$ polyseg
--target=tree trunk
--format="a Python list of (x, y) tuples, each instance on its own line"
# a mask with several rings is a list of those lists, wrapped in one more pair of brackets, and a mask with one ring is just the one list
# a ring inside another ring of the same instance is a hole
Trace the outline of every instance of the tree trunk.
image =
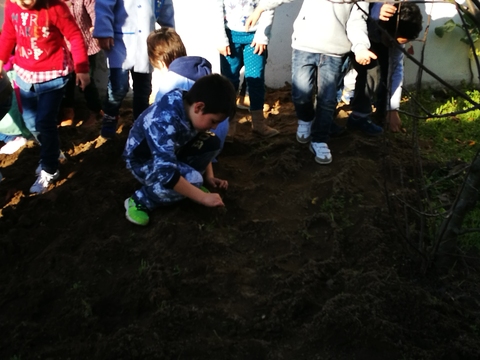
[(437, 260), (438, 265), (445, 266), (455, 253), (458, 245), (458, 237), (464, 219), (469, 210), (475, 206), (478, 196), (480, 184), (480, 152), (479, 150), (471, 164), (470, 169), (458, 194), (456, 200), (452, 206), (451, 214), (445, 218), (440, 227), (437, 238), (436, 244), (439, 244), (439, 248)]

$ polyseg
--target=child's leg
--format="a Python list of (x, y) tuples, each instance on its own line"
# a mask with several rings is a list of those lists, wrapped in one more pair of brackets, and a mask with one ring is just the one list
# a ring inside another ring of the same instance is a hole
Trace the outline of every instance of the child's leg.
[(98, 89), (96, 85), (95, 78), (95, 74), (97, 63), (98, 58), (100, 53), (89, 56), (89, 65), (90, 69), (89, 73), (91, 81), (84, 91), (84, 96), (88, 107), (91, 112), (98, 114), (102, 110), (102, 106)]
[(49, 81), (32, 85), (24, 82), (17, 77), (17, 82), (20, 88), (24, 120), (27, 127), (41, 144), (40, 161), (43, 170), (50, 174), (56, 173), (59, 164), (58, 159), (60, 152), (57, 125), (57, 118), (62, 98), (63, 98), (65, 87), (68, 77), (62, 77)]
[(317, 71), (320, 58), (320, 54), (311, 53), (294, 49), (292, 51), (292, 100), (294, 104), (295, 110), (298, 120), (298, 125), (296, 137), (298, 142), (303, 143), (308, 143), (311, 138), (311, 126), (315, 116), (313, 94), (316, 88), (316, 83)]
[[(155, 184), (145, 185), (134, 193), (132, 197), (136, 204), (140, 204), (150, 210), (154, 209), (161, 206), (169, 205), (184, 199), (183, 195), (180, 194), (174, 190), (163, 186), (162, 184), (154, 183)], [(188, 182), (197, 187), (203, 186), (203, 178), (202, 174), (188, 165), (179, 162), (178, 169), (180, 173)]]
[(263, 110), (265, 98), (265, 77), (266, 51), (260, 55), (254, 53), (254, 47), (249, 46), (245, 46), (243, 50), (243, 55), (245, 66), (245, 82), (246, 80), (250, 101), (250, 111)]
[(152, 73), (138, 73), (132, 70), (133, 90), (133, 111), (134, 119), (137, 119), (140, 114), (147, 108), (149, 107), (149, 101), (150, 95), (152, 91), (152, 82), (151, 84), (152, 77)]
[(357, 73), (355, 84), (354, 96), (350, 103), (352, 111), (353, 116), (365, 117), (369, 116), (372, 110), (372, 93), (368, 84), (368, 77), (369, 71), (372, 71), (372, 69), (376, 69), (378, 63), (374, 60), (371, 64), (366, 66), (358, 64), (353, 57), (352, 61), (354, 68)]
[[(197, 187), (203, 186), (203, 177), (202, 175), (206, 168), (218, 154), (220, 150), (220, 139), (215, 134), (208, 132), (199, 134), (191, 141), (179, 150), (177, 157), (179, 161), (178, 168), (180, 175), (184, 177), (188, 182)], [(182, 200), (184, 197), (172, 189), (164, 186), (158, 183), (145, 185), (132, 196), (136, 204), (142, 205), (148, 209), (152, 210), (159, 206), (171, 204)], [(147, 174), (148, 170), (152, 168), (146, 164), (138, 165), (130, 163), (129, 166), (135, 177), (140, 181), (147, 177), (152, 178), (151, 174)]]
[(293, 49), (292, 54), (292, 99), (298, 119), (307, 122), (313, 121), (315, 115), (314, 110), (313, 93), (316, 84), (317, 66), (320, 55)]
[(104, 113), (112, 117), (118, 116), (121, 105), (125, 97), (129, 90), (129, 70), (124, 70), (120, 68), (109, 68), (109, 79), (107, 91), (107, 96), (104, 102), (103, 109)]
[(107, 96), (104, 102), (103, 111), (104, 113), (102, 121), (101, 136), (108, 139), (113, 138), (115, 135), (117, 127), (119, 110), (124, 99), (129, 90), (129, 71), (118, 68), (109, 68), (109, 80), (107, 88)]
[(234, 87), (237, 92), (239, 88), (240, 76), (240, 72), (242, 68), (244, 63), (243, 54), (243, 49), (246, 45), (234, 41), (232, 38), (232, 32), (227, 29), (226, 32), (229, 39), (229, 42), (231, 54), (227, 56), (220, 55), (221, 73), (231, 81)]
[(339, 80), (342, 76), (342, 69), (344, 62), (344, 57), (330, 56), (322, 54), (320, 56), (319, 68), (317, 102), (314, 122), (312, 126), (311, 141), (317, 143), (324, 143), (328, 140), (332, 124), (337, 103), (337, 88)]

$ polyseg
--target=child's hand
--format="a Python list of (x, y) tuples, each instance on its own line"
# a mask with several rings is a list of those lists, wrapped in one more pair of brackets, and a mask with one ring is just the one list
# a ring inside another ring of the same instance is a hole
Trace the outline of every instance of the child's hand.
[(203, 205), (209, 207), (223, 207), (225, 206), (222, 199), (219, 194), (215, 193), (205, 193), (200, 202)]
[(363, 49), (355, 53), (355, 60), (361, 65), (366, 65), (370, 64), (371, 60), (373, 60), (377, 59), (377, 57), (374, 53), (367, 49)]
[(110, 37), (106, 38), (96, 38), (97, 41), (100, 48), (104, 50), (110, 50), (114, 45), (114, 39)]
[(211, 178), (205, 178), (205, 181), (209, 187), (217, 189), (215, 188), (217, 188), (226, 190), (228, 187), (228, 181), (213, 177), (209, 177)]
[(247, 19), (245, 22), (245, 31), (248, 32), (250, 27), (254, 26), (257, 22), (264, 10), (264, 9), (261, 8), (257, 6), (257, 7), (254, 11)]
[(381, 8), (380, 10), (379, 19), (383, 21), (387, 21), (396, 13), (397, 9), (394, 5), (386, 3), (384, 3)]
[(231, 55), (230, 46), (226, 45), (228, 46), (218, 47), (217, 49), (221, 55), (226, 56), (227, 56)]
[(0, 60), (0, 78), (1, 80), (3, 76), (2, 75), (2, 71), (4, 64), (4, 62)]
[(76, 76), (76, 85), (79, 86), (83, 91), (90, 83), (90, 77), (88, 73), (77, 73)]
[(260, 55), (266, 50), (267, 46), (266, 44), (261, 44), (254, 42), (252, 42), (251, 45), (251, 47), (255, 47), (254, 52), (254, 54), (256, 54)]
[(398, 111), (394, 110), (390, 111), (387, 111), (386, 120), (386, 121), (391, 132), (397, 132), (401, 131), (401, 124), (402, 124)]

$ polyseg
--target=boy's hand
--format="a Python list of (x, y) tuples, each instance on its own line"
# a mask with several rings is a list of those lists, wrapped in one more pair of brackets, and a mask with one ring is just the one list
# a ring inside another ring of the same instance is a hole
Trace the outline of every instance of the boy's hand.
[(386, 3), (384, 3), (381, 8), (380, 10), (379, 19), (383, 21), (387, 21), (396, 13), (397, 9), (394, 5)]
[(76, 76), (76, 85), (79, 86), (83, 91), (90, 83), (90, 77), (88, 73), (77, 73)]
[(209, 207), (223, 207), (225, 206), (222, 199), (219, 194), (215, 193), (205, 193), (200, 202), (203, 205)]
[(217, 188), (226, 190), (228, 187), (228, 181), (213, 177), (208, 177), (210, 178), (205, 178), (205, 181), (209, 187), (217, 189), (215, 188)]
[(377, 55), (367, 49), (363, 49), (355, 53), (355, 60), (361, 65), (366, 65), (370, 64), (371, 60), (373, 60), (377, 59)]
[(230, 46), (226, 45), (228, 46), (218, 47), (217, 49), (221, 55), (226, 56), (227, 56), (231, 55)]
[(261, 44), (254, 42), (252, 42), (251, 45), (251, 47), (254, 47), (254, 54), (256, 54), (260, 55), (266, 50), (267, 46), (266, 44)]
[(2, 75), (2, 71), (4, 64), (4, 62), (0, 60), (0, 78), (1, 80), (3, 76)]
[(401, 125), (402, 123), (397, 110), (390, 110), (392, 111), (387, 111), (386, 120), (386, 121), (391, 132), (397, 132), (401, 131)]
[(114, 39), (111, 37), (107, 37), (109, 38), (96, 38), (98, 44), (101, 49), (106, 50), (110, 50), (114, 45)]
[(260, 7), (257, 7), (254, 11), (247, 19), (245, 22), (245, 31), (248, 32), (250, 27), (254, 26), (257, 22), (264, 10)]

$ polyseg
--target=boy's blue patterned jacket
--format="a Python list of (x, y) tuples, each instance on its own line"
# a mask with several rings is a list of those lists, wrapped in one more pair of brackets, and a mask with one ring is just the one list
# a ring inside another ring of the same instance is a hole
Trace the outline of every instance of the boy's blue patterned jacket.
[(177, 182), (180, 175), (178, 171), (178, 163), (176, 151), (196, 136), (197, 132), (193, 127), (185, 111), (183, 100), (183, 91), (176, 89), (167, 93), (159, 102), (155, 103), (142, 113), (134, 123), (127, 140), (123, 156), (127, 164), (127, 168), (146, 186), (160, 182), (165, 188), (172, 188)]

